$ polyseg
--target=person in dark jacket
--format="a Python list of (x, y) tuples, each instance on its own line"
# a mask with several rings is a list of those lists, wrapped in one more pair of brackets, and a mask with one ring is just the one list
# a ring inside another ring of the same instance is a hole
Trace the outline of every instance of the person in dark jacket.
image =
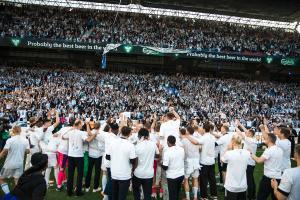
[(15, 197), (11, 199), (24, 200), (42, 200), (45, 198), (47, 189), (46, 184), (46, 182), (43, 174), (41, 173), (47, 168), (48, 162), (48, 156), (45, 154), (40, 153), (36, 153), (32, 155), (31, 160), (32, 167), (31, 167), (23, 173), (18, 182), (16, 186), (10, 195)]

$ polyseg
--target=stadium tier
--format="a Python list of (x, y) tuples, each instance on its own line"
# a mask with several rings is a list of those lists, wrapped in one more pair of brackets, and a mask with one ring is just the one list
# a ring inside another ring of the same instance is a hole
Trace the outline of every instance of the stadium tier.
[(252, 0), (248, 2), (235, 0), (180, 0), (133, 0), (129, 1), (101, 0), (2, 0), (0, 4), (0, 200), (68, 200), (72, 199), (107, 200), (225, 200), (266, 200), (270, 198), (281, 200), (300, 200), (300, 43), (299, 3)]

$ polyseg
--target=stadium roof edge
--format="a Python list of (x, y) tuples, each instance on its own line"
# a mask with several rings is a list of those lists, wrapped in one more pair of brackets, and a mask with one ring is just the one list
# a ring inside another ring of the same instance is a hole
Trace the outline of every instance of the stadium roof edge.
[(283, 29), (291, 31), (295, 31), (297, 26), (298, 22), (292, 22), (276, 21), (260, 19), (241, 17), (225, 15), (208, 13), (179, 10), (176, 10), (160, 8), (146, 7), (136, 4), (123, 5), (117, 4), (104, 3), (92, 2), (79, 1), (67, 0), (3, 0), (2, 2), (25, 4), (60, 7), (75, 8), (91, 9), (109, 11), (135, 13), (163, 16), (169, 16), (186, 18), (200, 20), (209, 20), (213, 21), (233, 23), (253, 26), (257, 26), (275, 28)]

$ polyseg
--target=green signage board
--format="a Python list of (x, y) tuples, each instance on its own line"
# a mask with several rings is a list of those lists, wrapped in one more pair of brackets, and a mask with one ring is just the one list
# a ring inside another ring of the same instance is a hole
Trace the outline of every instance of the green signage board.
[(139, 45), (121, 44), (96, 43), (80, 42), (74, 41), (54, 40), (44, 39), (26, 38), (6, 37), (4, 38), (0, 38), (0, 47), (5, 46), (19, 48), (39, 48), (56, 49), (67, 50), (90, 51), (96, 51), (100, 53), (105, 52), (111, 53), (134, 54), (142, 55), (163, 56), (169, 56), (179, 58), (194, 58), (214, 60), (218, 60), (240, 62), (259, 63), (263, 63), (271, 65), (294, 66), (300, 66), (300, 57), (291, 57), (269, 56), (245, 55), (241, 54), (227, 53), (185, 50), (165, 48), (159, 48)]

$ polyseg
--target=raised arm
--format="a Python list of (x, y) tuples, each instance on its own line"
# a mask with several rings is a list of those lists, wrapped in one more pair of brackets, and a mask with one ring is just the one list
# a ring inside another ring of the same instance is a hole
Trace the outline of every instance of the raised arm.
[(55, 128), (60, 124), (60, 120), (58, 111), (56, 110), (55, 109), (56, 119), (56, 120), (54, 124), (53, 125), (54, 129)]
[(180, 120), (180, 116), (178, 114), (175, 110), (174, 107), (170, 107), (169, 110), (172, 114), (173, 113), (176, 119), (176, 120)]
[(244, 132), (247, 132), (248, 130), (242, 123), (241, 124), (239, 120), (236, 120), (238, 127), (241, 127)]

